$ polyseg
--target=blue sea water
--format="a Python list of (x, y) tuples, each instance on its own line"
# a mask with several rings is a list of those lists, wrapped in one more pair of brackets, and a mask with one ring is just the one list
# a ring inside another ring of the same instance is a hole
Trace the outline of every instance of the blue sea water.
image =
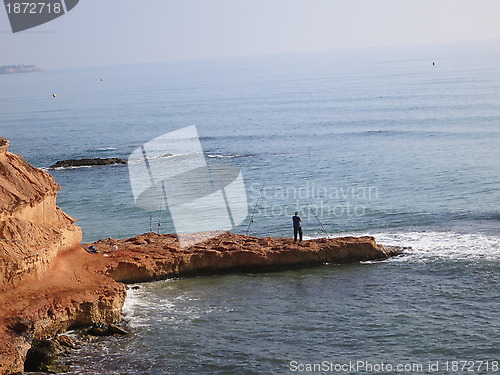
[[(125, 312), (134, 335), (124, 340), (103, 341), (98, 347), (83, 348), (71, 373), (114, 374), (241, 374), (294, 373), (292, 364), (361, 361), (424, 365), (402, 373), (432, 373), (428, 361), (439, 362), (439, 373), (454, 373), (444, 368), (446, 361), (498, 361), (500, 352), (499, 315), (500, 217), (500, 41), (336, 51), (215, 60), (192, 61), (63, 70), (0, 77), (0, 135), (11, 140), (11, 151), (21, 154), (35, 166), (46, 168), (61, 159), (101, 157), (128, 157), (132, 151), (154, 137), (196, 124), (207, 161), (228, 161), (241, 167), (251, 212), (256, 209), (249, 234), (260, 236), (290, 236), (290, 214), (301, 211), (306, 238), (324, 236), (315, 214), (330, 236), (371, 234), (382, 244), (412, 246), (403, 257), (385, 262), (325, 267), (269, 274), (245, 274), (175, 280), (146, 284), (129, 291)], [(150, 213), (135, 207), (126, 165), (48, 171), (62, 187), (57, 203), (83, 227), (84, 242), (109, 237), (128, 237), (149, 231)], [(168, 214), (153, 212), (153, 230), (160, 218), (162, 234), (175, 231)], [(234, 230), (246, 234), (250, 217)], [(482, 367), (473, 373), (495, 373)], [(375, 373), (359, 369), (342, 373)]]

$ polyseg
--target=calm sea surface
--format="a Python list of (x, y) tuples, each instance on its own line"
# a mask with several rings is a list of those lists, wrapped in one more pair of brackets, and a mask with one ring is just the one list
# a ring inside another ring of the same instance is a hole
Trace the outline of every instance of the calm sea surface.
[[(255, 214), (250, 234), (261, 236), (290, 236), (290, 214), (301, 211), (306, 238), (324, 236), (315, 214), (330, 235), (373, 235), (382, 244), (411, 246), (404, 256), (384, 262), (346, 265), (267, 274), (242, 274), (174, 280), (145, 284), (129, 292), (124, 312), (133, 334), (125, 339), (110, 339), (82, 348), (71, 369), (74, 374), (197, 374), (398, 373), (395, 366), (402, 365), (400, 373), (500, 373), (494, 362), (500, 359), (500, 42), (474, 43), (325, 52), (260, 57), (93, 68), (0, 76), (0, 135), (11, 140), (11, 151), (22, 155), (35, 166), (46, 168), (62, 158), (128, 157), (133, 150), (155, 137), (196, 124), (207, 162), (224, 161), (238, 165), (242, 170), (250, 208)], [(49, 171), (62, 187), (57, 203), (80, 222), (86, 242), (108, 237), (128, 237), (149, 231), (150, 213), (135, 207), (126, 165)], [(153, 229), (168, 233), (175, 231), (169, 214), (153, 212)], [(466, 368), (452, 367), (454, 361), (471, 361)], [(234, 231), (245, 234), (249, 218)], [(350, 362), (358, 363), (357, 369), (337, 367)]]

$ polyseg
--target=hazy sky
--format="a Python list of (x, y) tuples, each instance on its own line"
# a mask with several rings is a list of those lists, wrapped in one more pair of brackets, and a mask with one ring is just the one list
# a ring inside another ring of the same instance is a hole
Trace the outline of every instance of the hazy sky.
[(268, 54), (272, 53), (428, 43), (489, 39), (500, 39), (500, 0), (80, 0), (79, 4), (64, 16), (33, 29), (13, 34), (9, 26), (5, 8), (0, 9), (0, 64), (36, 64), (45, 69), (52, 68), (107, 65), (187, 59)]

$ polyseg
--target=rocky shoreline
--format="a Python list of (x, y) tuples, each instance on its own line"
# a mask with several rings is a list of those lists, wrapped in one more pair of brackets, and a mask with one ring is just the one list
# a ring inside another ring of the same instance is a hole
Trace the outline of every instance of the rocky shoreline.
[[(181, 249), (175, 235), (144, 234), (128, 239), (105, 239), (84, 246), (93, 245), (98, 252), (91, 254), (81, 246), (81, 229), (75, 225), (75, 221), (56, 206), (56, 197), (59, 186), (48, 173), (33, 167), (21, 157), (7, 151), (9, 142), (0, 137), (0, 374), (22, 374), (29, 349), (32, 354), (38, 345), (49, 345), (44, 340), (51, 339), (74, 327), (108, 325), (121, 321), (121, 311), (126, 295), (126, 284), (175, 277), (246, 271), (256, 272), (314, 266), (329, 263), (341, 263), (385, 259), (402, 253), (397, 249), (392, 249), (376, 244), (373, 237), (351, 237), (309, 240), (297, 243), (285, 238), (263, 238), (227, 233), (212, 233), (215, 237), (199, 242), (197, 237), (207, 238), (206, 233), (193, 235), (194, 245)], [(57, 338), (55, 346), (61, 344)], [(31, 369), (37, 364), (30, 363)]]
[[(183, 277), (218, 274), (232, 272), (264, 272), (316, 266), (331, 263), (344, 263), (373, 260), (382, 260), (402, 253), (399, 249), (378, 245), (373, 237), (345, 237), (330, 239), (323, 238), (297, 242), (290, 238), (277, 238), (271, 237), (263, 238), (227, 232), (184, 249), (180, 247), (175, 234), (164, 235), (153, 233), (147, 233), (128, 239), (119, 240), (111, 238), (84, 245), (94, 247), (98, 252), (86, 266), (91, 272), (107, 276), (118, 282), (133, 283), (176, 277)], [(203, 232), (198, 236), (206, 236)]]
[(308, 267), (330, 263), (343, 263), (370, 260), (381, 260), (401, 254), (400, 250), (377, 245), (372, 237), (351, 237), (310, 240), (295, 244), (292, 239), (278, 238), (263, 238), (227, 233), (186, 249), (181, 249), (175, 235), (163, 235), (148, 233), (129, 239), (118, 240), (111, 238), (93, 243), (98, 253), (92, 254), (80, 247), (70, 249), (59, 257), (52, 268), (38, 280), (2, 293), (0, 297), (1, 306), (0, 335), (2, 360), (0, 366), (2, 375), (22, 372), (28, 351), (37, 340), (45, 340), (74, 327), (116, 323), (121, 320), (121, 310), (125, 297), (125, 283), (144, 282), (174, 277), (203, 275), (233, 272), (259, 272)]

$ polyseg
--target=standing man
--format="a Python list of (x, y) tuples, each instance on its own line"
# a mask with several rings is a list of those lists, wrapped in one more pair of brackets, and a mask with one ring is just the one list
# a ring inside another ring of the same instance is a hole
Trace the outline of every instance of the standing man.
[(300, 224), (302, 221), (300, 217), (298, 216), (298, 212), (295, 212), (295, 214), (292, 218), (294, 233), (294, 242), (298, 241), (297, 240), (297, 234), (299, 234), (299, 241), (302, 241), (302, 231), (301, 224)]

